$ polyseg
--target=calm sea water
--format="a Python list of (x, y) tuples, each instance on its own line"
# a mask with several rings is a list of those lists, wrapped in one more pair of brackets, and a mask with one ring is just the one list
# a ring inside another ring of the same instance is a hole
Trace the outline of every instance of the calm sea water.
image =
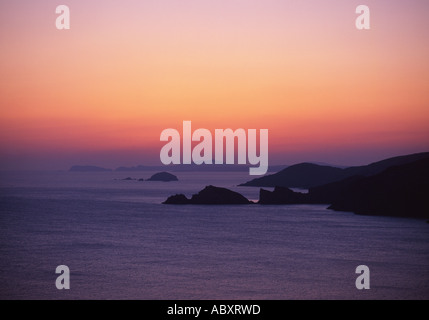
[[(258, 188), (235, 187), (238, 183), (249, 180), (247, 173), (178, 173), (179, 182), (145, 182), (116, 180), (130, 176), (134, 178), (148, 178), (152, 173), (116, 173), (27, 172), (23, 173), (0, 173), (0, 299), (429, 299), (429, 225), (424, 220), (381, 217), (369, 217), (327, 210), (324, 205), (280, 206), (169, 206), (160, 204), (170, 195), (180, 193), (190, 196), (209, 184), (227, 187), (240, 192), (250, 199), (258, 199)], [(67, 265), (70, 269), (71, 290), (57, 290), (55, 269), (59, 265)], [(355, 268), (363, 264), (370, 268), (370, 290), (357, 290)]]

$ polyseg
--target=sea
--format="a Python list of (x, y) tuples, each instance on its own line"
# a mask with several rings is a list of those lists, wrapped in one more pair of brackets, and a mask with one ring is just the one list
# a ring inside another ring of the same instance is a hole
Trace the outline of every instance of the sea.
[[(0, 172), (0, 299), (59, 299), (196, 300), (305, 300), (429, 299), (429, 224), (421, 219), (367, 216), (329, 210), (327, 205), (278, 205), (274, 206), (250, 205), (162, 205), (169, 195), (182, 193), (189, 197), (209, 185), (224, 187), (239, 192), (251, 200), (258, 200), (259, 188), (236, 186), (251, 179), (247, 172), (177, 172), (178, 182), (160, 182), (138, 181), (149, 178), (154, 172), (87, 172), (45, 171), (41, 172)], [(63, 276), (55, 271), (62, 264), (69, 268), (69, 289), (56, 289), (57, 278)], [(356, 283), (361, 274), (356, 272), (357, 266), (368, 266), (365, 282), (368, 288), (358, 289)], [(137, 180), (122, 180), (128, 177)]]

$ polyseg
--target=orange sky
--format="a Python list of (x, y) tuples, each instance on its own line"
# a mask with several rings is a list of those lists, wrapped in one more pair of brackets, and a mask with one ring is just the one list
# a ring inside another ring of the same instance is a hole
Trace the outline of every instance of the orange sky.
[(360, 31), (355, 28), (356, 8), (362, 1), (288, 1), (284, 0), (150, 1), (120, 1), (67, 1), (71, 11), (71, 29), (59, 31), (55, 27), (57, 1), (0, 1), (0, 40), (2, 44), (0, 55), (0, 144), (4, 169), (48, 161), (50, 168), (65, 169), (75, 161), (106, 166), (159, 164), (160, 132), (169, 127), (181, 129), (182, 120), (191, 120), (194, 128), (270, 129), (270, 164), (304, 161), (323, 161), (341, 164), (360, 164), (396, 155), (429, 150), (429, 3), (425, 0), (417, 1), (365, 0), (371, 11), (371, 30)]

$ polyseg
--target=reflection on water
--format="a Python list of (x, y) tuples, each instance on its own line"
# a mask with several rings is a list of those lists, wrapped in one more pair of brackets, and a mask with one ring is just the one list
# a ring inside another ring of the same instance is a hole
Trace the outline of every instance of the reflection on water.
[[(0, 281), (1, 285), (0, 298), (95, 299), (369, 299), (429, 299), (429, 225), (422, 220), (363, 216), (331, 211), (320, 205), (286, 206), (168, 206), (159, 204), (172, 194), (183, 193), (190, 196), (209, 184), (231, 188), (251, 199), (258, 199), (259, 188), (235, 187), (239, 183), (248, 180), (247, 173), (178, 173), (180, 181), (171, 183), (114, 180), (131, 175), (112, 172), (91, 174), (49, 173), (2, 174), (0, 193)], [(62, 264), (67, 265), (71, 273), (71, 290), (60, 291), (55, 288), (55, 267)], [(371, 269), (371, 290), (357, 291), (355, 268), (363, 263)], [(134, 174), (135, 178), (146, 178), (150, 172)]]

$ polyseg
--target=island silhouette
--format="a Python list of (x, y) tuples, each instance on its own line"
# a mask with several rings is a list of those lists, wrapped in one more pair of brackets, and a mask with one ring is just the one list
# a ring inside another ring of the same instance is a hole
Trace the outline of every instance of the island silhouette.
[(189, 200), (185, 195), (181, 194), (177, 194), (168, 198), (163, 204), (193, 204), (202, 205), (200, 204), (209, 205), (224, 205), (235, 204), (239, 205), (246, 204), (253, 204), (253, 202), (249, 200), (239, 193), (230, 190), (226, 188), (216, 187), (211, 185), (206, 187), (197, 194), (194, 194)]
[[(379, 215), (403, 217), (429, 218), (429, 153), (422, 153), (392, 158), (361, 167), (353, 167), (340, 171), (323, 168), (319, 171), (323, 173), (315, 181), (326, 181), (328, 172), (332, 174), (331, 179), (337, 178), (339, 180), (308, 188), (308, 193), (296, 192), (287, 187), (281, 186), (275, 186), (273, 191), (260, 189), (258, 205), (267, 205), (310, 204), (324, 204), (329, 205), (329, 209), (340, 211), (347, 211), (365, 215)], [(182, 194), (171, 196), (163, 204), (239, 204), (244, 205), (253, 203), (237, 192), (212, 186), (208, 186), (190, 199)], [(306, 164), (291, 166), (301, 174), (303, 168), (310, 168)], [(285, 172), (291, 172), (285, 168), (280, 176), (285, 178)], [(292, 179), (284, 179), (283, 183), (290, 183)], [(304, 184), (297, 184), (301, 186), (306, 185), (310, 181), (307, 179)], [(275, 176), (275, 180), (279, 177), (275, 174), (267, 177)], [(315, 165), (310, 165), (313, 170)]]

